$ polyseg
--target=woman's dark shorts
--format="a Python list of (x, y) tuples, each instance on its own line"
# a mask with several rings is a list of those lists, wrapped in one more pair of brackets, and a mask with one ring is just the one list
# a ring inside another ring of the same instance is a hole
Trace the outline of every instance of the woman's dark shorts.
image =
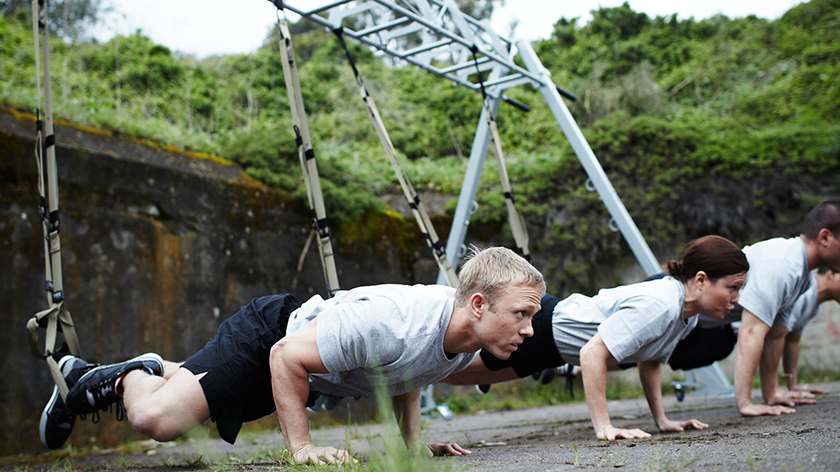
[(535, 315), (532, 321), (534, 335), (525, 339), (523, 343), (511, 355), (508, 359), (502, 360), (497, 358), (483, 348), (480, 352), (481, 358), (487, 368), (492, 371), (500, 370), (511, 366), (519, 377), (524, 377), (551, 368), (557, 367), (566, 363), (559, 354), (553, 336), (552, 316), (554, 308), (560, 299), (551, 295), (547, 294), (541, 299), (541, 308)]
[(703, 367), (724, 359), (731, 354), (737, 341), (737, 336), (731, 324), (707, 328), (695, 327), (686, 338), (679, 342), (668, 360), (670, 367), (675, 370), (688, 370)]
[(215, 422), (223, 439), (232, 443), (242, 423), (260, 418), (275, 411), (269, 362), (270, 349), (279, 340), (284, 337), (289, 317), (301, 304), (294, 296), (286, 294), (256, 298), (220, 325), (216, 335), (197, 353), (182, 365), (196, 376), (206, 372), (200, 383), (209, 406), (211, 420)]

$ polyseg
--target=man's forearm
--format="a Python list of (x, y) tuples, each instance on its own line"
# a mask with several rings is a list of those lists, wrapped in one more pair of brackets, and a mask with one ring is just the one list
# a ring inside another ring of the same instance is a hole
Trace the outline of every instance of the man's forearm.
[(782, 359), (783, 371), (785, 373), (788, 389), (792, 390), (796, 388), (798, 384), (798, 374), (797, 367), (800, 348), (800, 336), (796, 333), (789, 333), (785, 338), (785, 342)]
[(765, 337), (764, 345), (760, 360), (759, 372), (760, 372), (762, 394), (765, 401), (770, 404), (777, 394), (778, 390), (778, 372), (779, 364), (784, 346), (784, 337), (787, 330), (780, 325), (774, 325), (769, 331)]
[(311, 442), (309, 431), (308, 419), (305, 412), (306, 399), (309, 387), (305, 377), (303, 382), (293, 376), (273, 372), (272, 382), (279, 424), (289, 450), (294, 453), (304, 445)]
[(398, 422), (402, 436), (407, 446), (410, 446), (421, 441), (421, 426), (422, 420), (420, 408), (421, 389), (418, 389), (402, 395), (392, 397), (392, 402), (397, 422)]
[(739, 331), (736, 347), (736, 355), (734, 376), (736, 404), (740, 410), (751, 404), (752, 379), (758, 366), (766, 335), (770, 328), (745, 309), (742, 315), (742, 325)]

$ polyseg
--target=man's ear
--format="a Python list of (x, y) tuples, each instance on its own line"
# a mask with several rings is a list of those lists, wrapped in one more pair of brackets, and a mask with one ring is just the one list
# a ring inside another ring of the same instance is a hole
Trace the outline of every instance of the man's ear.
[(833, 237), (833, 233), (828, 229), (826, 228), (822, 228), (818, 234), (817, 241), (822, 245), (828, 244), (829, 236)]
[(483, 294), (479, 292), (472, 294), (469, 300), (469, 305), (471, 313), (476, 317), (480, 319), (484, 312), (487, 306), (487, 301)]

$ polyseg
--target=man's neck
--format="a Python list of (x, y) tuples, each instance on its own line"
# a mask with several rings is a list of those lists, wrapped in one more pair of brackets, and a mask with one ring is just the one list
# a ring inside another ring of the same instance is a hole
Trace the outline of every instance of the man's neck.
[(800, 237), (805, 245), (806, 251), (806, 257), (809, 271), (817, 268), (821, 266), (821, 263), (819, 259), (818, 248), (818, 242), (810, 239), (803, 234), (801, 234)]
[(473, 335), (473, 331), (471, 323), (465, 309), (455, 306), (444, 336), (443, 350), (448, 354), (453, 354), (477, 351), (480, 347), (478, 342)]

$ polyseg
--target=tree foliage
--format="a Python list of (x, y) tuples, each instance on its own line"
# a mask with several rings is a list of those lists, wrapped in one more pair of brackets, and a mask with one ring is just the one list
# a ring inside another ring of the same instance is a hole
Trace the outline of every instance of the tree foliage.
[[(49, 30), (51, 34), (73, 41), (83, 39), (92, 26), (96, 25), (100, 21), (102, 14), (106, 11), (103, 7), (102, 0), (53, 0), (48, 3), (49, 23)], [(0, 11), (4, 16), (16, 14), (19, 10), (31, 11), (31, 1), (25, 0), (0, 0)]]
[[(797, 204), (800, 188), (832, 192), (823, 179), (840, 169), (840, 63), (840, 0), (812, 0), (794, 7), (778, 20), (717, 16), (702, 20), (648, 16), (625, 5), (595, 10), (590, 23), (560, 17), (550, 37), (533, 45), (555, 82), (579, 98), (567, 104), (617, 191), (650, 244), (661, 253), (690, 238), (714, 232), (744, 243), (756, 236), (753, 222), (778, 220), (781, 209)], [(55, 110), (60, 117), (186, 148), (219, 153), (241, 165), (251, 175), (303, 198), (284, 77), (276, 38), (256, 53), (198, 60), (177, 57), (139, 32), (100, 44), (55, 40), (52, 45)], [(539, 93), (528, 87), (510, 88), (506, 94), (533, 107), (528, 114), (503, 104), (498, 120), (515, 195), (533, 232), (534, 252), (553, 255), (544, 268), (556, 292), (597, 288), (598, 267), (627, 253), (620, 234), (609, 231), (609, 217), (597, 195), (585, 189), (586, 175)], [(396, 182), (358, 95), (357, 85), (343, 52), (332, 33), (294, 24), (294, 39), (305, 103), (332, 215), (348, 220), (382, 209), (376, 195), (396, 191)], [(350, 50), (415, 186), (457, 194), (481, 108), (479, 95), (411, 67), (393, 67), (372, 51), (350, 41)], [(35, 108), (33, 40), (25, 13), (0, 17), (0, 101), (23, 108)], [(491, 161), (484, 175), (471, 230), (510, 244), (499, 181)], [(477, 9), (500, 3), (473, 2)]]

